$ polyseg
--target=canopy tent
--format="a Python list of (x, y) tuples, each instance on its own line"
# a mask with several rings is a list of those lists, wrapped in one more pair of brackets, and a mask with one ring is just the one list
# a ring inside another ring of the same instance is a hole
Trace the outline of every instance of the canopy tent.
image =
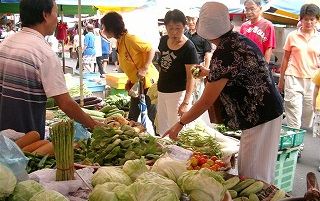
[[(84, 14), (92, 14), (92, 15), (96, 14), (98, 8), (102, 11), (104, 12), (111, 11), (125, 12), (133, 10), (136, 8), (141, 7), (145, 5), (150, 1), (146, 0), (82, 0), (81, 3), (81, 13)], [(78, 14), (78, 1), (76, 0), (56, 0), (56, 3), (60, 6), (58, 6), (60, 10), (62, 4), (63, 13), (67, 15), (74, 14)], [(19, 4), (20, 0), (0, 0), (0, 13), (19, 13)]]
[(319, 6), (320, 6), (320, 1), (318, 0), (272, 0), (269, 5), (270, 7), (264, 12), (264, 16), (267, 20), (268, 19), (274, 23), (292, 25), (296, 26), (299, 20), (299, 16), (300, 8), (306, 3), (313, 3)]
[[(0, 3), (0, 13), (19, 13), (19, 0), (1, 0)], [(67, 15), (71, 15), (78, 14), (78, 6), (76, 3), (75, 5), (63, 4), (60, 3), (58, 7), (60, 11), (61, 7), (60, 5), (64, 6), (63, 7), (63, 13)], [(98, 9), (91, 5), (82, 5), (81, 8), (82, 13), (85, 14), (89, 14), (93, 15), (96, 14), (97, 10)]]

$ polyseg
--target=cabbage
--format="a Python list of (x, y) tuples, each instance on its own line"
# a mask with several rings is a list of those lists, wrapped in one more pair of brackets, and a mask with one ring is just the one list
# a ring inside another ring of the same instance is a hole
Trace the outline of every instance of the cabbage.
[(45, 190), (43, 191), (42, 191), (34, 195), (29, 201), (69, 201), (69, 199), (68, 199), (64, 196), (58, 192), (57, 191), (49, 190)]
[(97, 185), (90, 194), (89, 197), (89, 201), (118, 201), (116, 194), (113, 192), (111, 191), (117, 186), (122, 185), (126, 186), (123, 184), (112, 182), (107, 182), (107, 183), (100, 185), (102, 184)]
[(149, 183), (154, 183), (166, 189), (167, 188), (174, 192), (176, 195), (176, 196), (180, 198), (181, 194), (181, 191), (177, 184), (174, 181), (163, 176), (154, 172), (145, 172), (138, 177), (136, 181), (144, 182)]
[(226, 190), (223, 185), (214, 179), (214, 177), (210, 176), (206, 170), (201, 170), (199, 171), (193, 170), (184, 173), (180, 176), (177, 183), (182, 190), (184, 192), (190, 195), (191, 201), (220, 201), (224, 196), (226, 192)]
[(160, 158), (156, 161), (151, 170), (152, 171), (164, 176), (176, 182), (182, 173), (187, 171), (187, 167), (186, 163), (172, 159), (171, 157), (163, 157), (161, 158)]
[(92, 185), (95, 186), (99, 184), (103, 184), (107, 182), (116, 182), (121, 183), (126, 185), (130, 185), (132, 182), (130, 178), (121, 168), (115, 167), (102, 167), (97, 170), (97, 172), (93, 175), (92, 180)]
[(31, 180), (26, 180), (28, 181), (23, 181), (18, 183), (15, 188), (13, 194), (10, 196), (9, 201), (29, 201), (29, 200), (31, 197), (39, 192), (44, 190), (44, 188), (42, 185), (35, 181)]
[(140, 159), (130, 160), (126, 161), (122, 168), (125, 173), (134, 181), (135, 181), (138, 176), (143, 173), (148, 171), (148, 169), (146, 165), (145, 159), (143, 157)]
[(166, 187), (153, 182), (143, 181), (137, 181), (132, 184), (126, 188), (121, 191), (116, 192), (117, 196), (120, 201), (179, 201), (179, 198), (174, 191), (169, 188), (171, 187)]
[(3, 198), (7, 197), (13, 192), (17, 182), (17, 180), (14, 174), (13, 173), (7, 166), (0, 164), (0, 200)]

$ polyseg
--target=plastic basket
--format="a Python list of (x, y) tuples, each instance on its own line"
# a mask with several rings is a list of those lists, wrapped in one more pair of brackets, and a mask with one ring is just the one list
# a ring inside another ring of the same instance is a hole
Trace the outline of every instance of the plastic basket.
[(88, 90), (92, 92), (100, 92), (105, 91), (105, 84), (101, 84), (96, 82), (90, 81), (84, 81), (84, 83)]
[(106, 83), (111, 87), (117, 89), (125, 89), (125, 85), (128, 79), (129, 78), (125, 75), (127, 74), (121, 73), (110, 73), (106, 74)]
[(86, 79), (90, 80), (93, 79), (99, 79), (100, 77), (100, 73), (88, 72), (87, 73), (83, 73), (83, 78)]
[(306, 130), (293, 128), (286, 126), (282, 125), (281, 133), (280, 137), (279, 146), (279, 150), (283, 150), (289, 148), (296, 147), (302, 144), (304, 139), (304, 136), (306, 132)]
[(108, 95), (114, 95), (121, 94), (128, 95), (127, 91), (125, 89), (121, 89), (111, 88), (110, 89), (108, 93)]
[(281, 151), (278, 153), (276, 165), (275, 170), (275, 174), (274, 185), (281, 189), (282, 189), (287, 192), (288, 192), (292, 191), (296, 166), (297, 162), (298, 154), (299, 150), (296, 148), (292, 149), (290, 149), (285, 151)]

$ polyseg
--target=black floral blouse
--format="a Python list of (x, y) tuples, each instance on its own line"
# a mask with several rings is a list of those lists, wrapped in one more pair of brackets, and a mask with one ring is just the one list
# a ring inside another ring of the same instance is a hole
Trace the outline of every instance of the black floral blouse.
[(222, 78), (227, 78), (228, 82), (222, 91), (219, 97), (224, 108), (222, 108), (222, 115), (227, 126), (233, 129), (239, 129), (243, 130), (251, 128), (279, 117), (283, 112), (282, 98), (278, 91), (263, 55), (257, 46), (251, 40), (240, 34), (232, 31), (230, 31), (221, 37), (221, 42), (217, 47), (212, 57), (208, 79), (209, 82), (216, 81)]

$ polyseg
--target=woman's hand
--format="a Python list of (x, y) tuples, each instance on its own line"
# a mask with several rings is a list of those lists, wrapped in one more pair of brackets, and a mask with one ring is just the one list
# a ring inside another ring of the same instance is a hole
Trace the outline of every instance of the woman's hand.
[(139, 68), (138, 71), (138, 77), (145, 77), (147, 73), (148, 68), (142, 67), (144, 68)]
[(163, 136), (164, 137), (169, 136), (169, 138), (171, 138), (173, 140), (178, 140), (177, 135), (178, 137), (178, 134), (181, 130), (183, 126), (184, 125), (182, 125), (178, 123), (176, 123), (175, 125), (174, 123), (174, 127), (173, 125), (168, 131), (167, 130)]
[(128, 91), (130, 90), (133, 85), (130, 80), (127, 80), (127, 83), (125, 85), (125, 90)]
[(209, 75), (210, 69), (200, 65), (198, 66), (196, 66), (200, 68), (199, 78), (200, 77), (207, 77)]
[(186, 112), (187, 112), (188, 108), (188, 106), (189, 104), (184, 102), (182, 103), (181, 104), (178, 109), (178, 115), (181, 116)]
[(279, 92), (283, 92), (284, 90), (284, 78), (282, 78), (280, 77), (278, 85), (278, 88)]

